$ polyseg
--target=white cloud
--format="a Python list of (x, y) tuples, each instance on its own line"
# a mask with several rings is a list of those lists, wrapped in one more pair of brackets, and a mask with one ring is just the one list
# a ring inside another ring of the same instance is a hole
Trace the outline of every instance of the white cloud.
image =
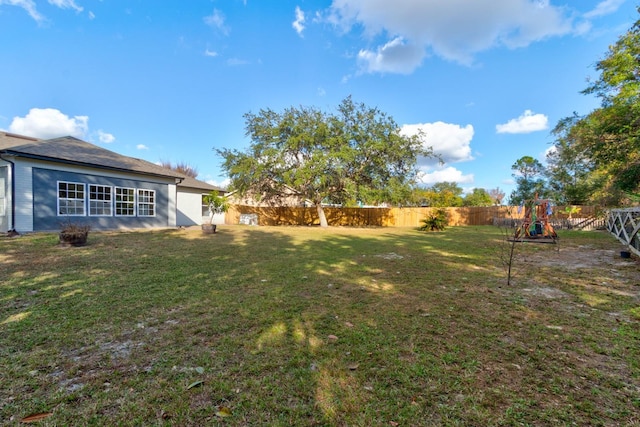
[(32, 108), (25, 117), (14, 117), (9, 128), (10, 132), (38, 138), (47, 139), (65, 136), (73, 136), (79, 138), (84, 138), (87, 133), (89, 116), (81, 116), (69, 117), (56, 109), (48, 108), (44, 109)]
[(0, 0), (0, 5), (6, 4), (23, 8), (31, 17), (33, 19), (38, 22), (43, 22), (46, 18), (38, 12), (36, 6), (35, 2), (32, 0)]
[(591, 18), (598, 17), (606, 15), (613, 13), (618, 10), (618, 9), (626, 0), (603, 0), (591, 11), (584, 14), (584, 18)]
[[(431, 123), (402, 125), (401, 133), (405, 135), (417, 135), (421, 129), (424, 134), (423, 139), (425, 147), (432, 147), (435, 153), (439, 155), (444, 163), (452, 163), (473, 160), (470, 144), (474, 135), (474, 130), (473, 126), (469, 124), (463, 127), (459, 125), (446, 123), (440, 121)], [(425, 165), (433, 165), (437, 163), (438, 159), (421, 159), (419, 163)]]
[(210, 57), (214, 57), (218, 56), (218, 53), (216, 51), (212, 51), (208, 49), (206, 49), (204, 53), (205, 56)]
[(552, 145), (544, 151), (543, 155), (545, 159), (550, 155), (554, 155), (558, 152), (557, 147), (558, 146)]
[(301, 10), (299, 6), (296, 6), (295, 11), (295, 17), (296, 17), (293, 23), (292, 22), (292, 26), (299, 36), (303, 37), (303, 32), (305, 28), (305, 15), (303, 11)]
[(543, 114), (535, 114), (531, 110), (527, 110), (518, 118), (509, 120), (507, 123), (495, 125), (497, 133), (511, 133), (509, 134), (528, 133), (544, 130), (548, 128), (548, 118)]
[[(40, 13), (38, 11), (34, 0), (0, 0), (0, 5), (9, 5), (23, 8), (31, 17), (33, 19), (39, 23), (46, 21), (46, 18)], [(73, 9), (79, 12), (83, 11), (82, 7), (76, 4), (74, 0), (48, 0), (48, 3), (62, 9)]]
[(221, 181), (211, 179), (207, 179), (205, 182), (211, 185), (213, 185), (217, 187), (225, 189), (229, 187), (230, 183), (230, 178), (226, 178)]
[(469, 184), (474, 182), (474, 175), (472, 174), (465, 175), (459, 170), (452, 167), (445, 167), (430, 171), (423, 170), (419, 178), (420, 182), (426, 185), (431, 185), (440, 182), (454, 182), (462, 184)]
[(140, 144), (136, 145), (136, 147), (138, 150), (147, 150), (150, 148), (143, 144)]
[[(471, 65), (475, 54), (496, 47), (516, 48), (523, 47), (540, 40), (570, 34), (575, 31), (572, 12), (566, 7), (551, 5), (549, 0), (465, 0), (431, 1), (399, 0), (392, 1), (376, 0), (333, 0), (326, 19), (345, 32), (360, 28), (371, 43), (378, 44), (377, 48), (362, 49), (360, 59), (372, 65), (363, 69), (370, 72), (410, 72), (418, 66), (428, 51), (447, 60)], [(396, 55), (394, 59), (389, 58), (392, 52)]]
[(115, 136), (109, 133), (107, 133), (102, 130), (98, 130), (97, 133), (98, 138), (101, 143), (109, 144), (115, 141)]
[(451, 166), (446, 166), (446, 163), (453, 163), (473, 160), (470, 144), (474, 135), (474, 129), (472, 125), (462, 126), (439, 121), (431, 123), (403, 125), (400, 131), (402, 135), (418, 135), (421, 131), (424, 147), (432, 147), (435, 154), (439, 155), (441, 159), (423, 158), (418, 158), (419, 182), (426, 185), (430, 185), (440, 182), (454, 182), (462, 184), (470, 184), (474, 182), (474, 174), (465, 175), (459, 170)]
[(83, 11), (83, 8), (77, 5), (74, 0), (48, 0), (48, 3), (52, 5), (56, 6), (62, 9), (73, 9), (79, 12)]
[(386, 73), (411, 74), (421, 63), (425, 55), (424, 49), (418, 46), (410, 44), (406, 44), (402, 38), (398, 37), (386, 43), (384, 46), (378, 48), (376, 52), (365, 50), (361, 50), (358, 54), (358, 61), (360, 65), (360, 70), (364, 72), (371, 73), (375, 72)]
[(230, 30), (228, 26), (225, 25), (225, 18), (224, 14), (220, 11), (215, 8), (212, 14), (203, 18), (205, 23), (213, 28), (218, 30), (224, 35), (228, 35)]
[(237, 58), (231, 58), (226, 61), (228, 66), (239, 66), (248, 65), (249, 63), (249, 61)]
[(88, 15), (90, 20), (96, 19), (95, 18), (95, 14), (91, 11), (89, 11)]

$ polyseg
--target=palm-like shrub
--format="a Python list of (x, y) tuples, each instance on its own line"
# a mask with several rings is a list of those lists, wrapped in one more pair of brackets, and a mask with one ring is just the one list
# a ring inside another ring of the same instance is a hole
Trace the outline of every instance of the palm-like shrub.
[(438, 208), (431, 212), (426, 218), (422, 220), (423, 225), (420, 228), (421, 231), (441, 231), (445, 229), (448, 224), (449, 219), (448, 214), (446, 210), (442, 208)]

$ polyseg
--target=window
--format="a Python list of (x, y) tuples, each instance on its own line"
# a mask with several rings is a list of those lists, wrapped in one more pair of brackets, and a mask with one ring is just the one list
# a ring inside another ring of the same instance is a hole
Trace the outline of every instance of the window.
[[(103, 185), (58, 181), (58, 215), (73, 216), (82, 216), (86, 215), (95, 216), (126, 216), (133, 217), (137, 215), (141, 217), (152, 217), (156, 215), (156, 190), (151, 190), (121, 187), (113, 187)], [(85, 205), (85, 196), (88, 201), (88, 209)]]
[(155, 190), (150, 190), (138, 189), (138, 216), (155, 216)]
[(85, 185), (81, 183), (67, 182), (58, 181), (58, 215), (75, 216), (85, 216)]
[(110, 186), (93, 185), (89, 185), (89, 215), (96, 216), (112, 216), (112, 190)]
[(115, 187), (115, 216), (135, 216), (135, 194), (134, 189), (130, 188)]

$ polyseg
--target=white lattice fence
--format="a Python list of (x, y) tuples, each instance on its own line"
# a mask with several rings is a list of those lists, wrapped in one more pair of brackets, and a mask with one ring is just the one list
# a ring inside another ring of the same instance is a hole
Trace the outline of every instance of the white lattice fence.
[(614, 209), (610, 211), (607, 220), (607, 229), (619, 240), (623, 243), (628, 245), (630, 250), (640, 257), (640, 207), (635, 208), (619, 209)]

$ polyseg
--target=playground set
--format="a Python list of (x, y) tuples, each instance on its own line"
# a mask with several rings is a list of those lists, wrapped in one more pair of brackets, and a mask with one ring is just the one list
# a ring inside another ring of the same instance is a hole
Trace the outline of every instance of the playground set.
[(523, 222), (516, 230), (514, 234), (513, 241), (522, 242), (528, 241), (542, 243), (557, 243), (558, 236), (549, 221), (549, 216), (552, 215), (552, 209), (551, 202), (547, 199), (539, 199), (537, 193), (533, 199), (526, 201), (524, 205), (525, 210)]

